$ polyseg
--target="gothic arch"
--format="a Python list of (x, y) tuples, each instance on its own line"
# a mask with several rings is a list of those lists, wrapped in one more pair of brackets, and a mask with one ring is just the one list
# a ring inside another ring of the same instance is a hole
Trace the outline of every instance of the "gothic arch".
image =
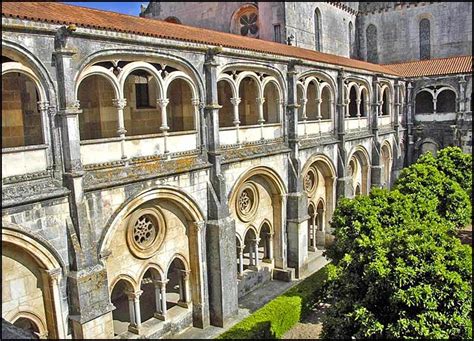
[(143, 265), (142, 269), (138, 278), (138, 283), (141, 283), (147, 271), (151, 269), (155, 271), (159, 274), (161, 280), (162, 279), (164, 278), (164, 273), (162, 269), (158, 264), (154, 263), (147, 263)]

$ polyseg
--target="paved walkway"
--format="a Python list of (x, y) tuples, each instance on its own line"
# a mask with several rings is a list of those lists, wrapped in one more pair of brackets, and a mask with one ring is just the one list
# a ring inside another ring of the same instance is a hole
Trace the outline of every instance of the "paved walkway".
[[(251, 292), (239, 300), (239, 308), (238, 313), (228, 324), (225, 328), (210, 326), (203, 329), (191, 327), (176, 335), (169, 336), (170, 339), (212, 339), (223, 333), (239, 322), (264, 305), (273, 299), (286, 291), (303, 280), (305, 278), (287, 282), (273, 280), (263, 285), (259, 288)], [(313, 273), (317, 271), (327, 264), (329, 262), (323, 257), (318, 255), (312, 263)]]

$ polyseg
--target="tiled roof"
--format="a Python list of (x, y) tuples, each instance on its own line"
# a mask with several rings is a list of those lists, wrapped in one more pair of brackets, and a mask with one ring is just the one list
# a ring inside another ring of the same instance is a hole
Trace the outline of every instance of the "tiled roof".
[(472, 56), (458, 56), (456, 57), (444, 58), (409, 62), (396, 64), (388, 64), (384, 66), (403, 76), (408, 77), (417, 77), (439, 75), (466, 73), (472, 73)]
[(384, 66), (334, 55), (273, 42), (199, 28), (178, 24), (168, 23), (160, 20), (144, 18), (111, 12), (92, 9), (77, 6), (51, 2), (2, 2), (2, 15), (4, 16), (65, 25), (74, 24), (79, 27), (85, 27), (123, 32), (168, 39), (206, 44), (211, 45), (265, 53), (289, 57), (297, 59), (302, 59), (387, 74), (397, 75), (397, 72)]

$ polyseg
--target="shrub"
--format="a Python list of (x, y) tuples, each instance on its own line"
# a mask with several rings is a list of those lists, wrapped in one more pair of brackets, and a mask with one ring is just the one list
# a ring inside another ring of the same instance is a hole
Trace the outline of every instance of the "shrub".
[(399, 192), (374, 189), (369, 196), (361, 196), (351, 200), (341, 200), (333, 215), (332, 226), (335, 230), (335, 242), (326, 252), (333, 261), (328, 267), (328, 295), (331, 305), (323, 318), (322, 338), (453, 338), (471, 338), (472, 268), (471, 257), (472, 249), (450, 234), (451, 226), (443, 221), (432, 220), (430, 216), (422, 216), (417, 203), (413, 203), (410, 197)]
[(325, 281), (327, 277), (327, 268), (323, 268), (293, 287), (285, 293), (279, 296), (265, 305), (218, 337), (218, 339), (259, 339), (280, 338), (303, 317), (310, 311), (311, 307), (321, 295)]

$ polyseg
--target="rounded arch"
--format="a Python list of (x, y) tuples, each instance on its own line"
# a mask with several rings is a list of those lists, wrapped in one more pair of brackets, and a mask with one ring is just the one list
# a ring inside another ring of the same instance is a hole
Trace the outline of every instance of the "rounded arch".
[(204, 81), (201, 76), (202, 74), (189, 60), (175, 55), (171, 55), (151, 50), (134, 48), (133, 50), (122, 48), (117, 49), (106, 49), (95, 52), (85, 57), (80, 64), (77, 75), (80, 75), (89, 65), (103, 61), (119, 60), (124, 61), (130, 61), (130, 64), (137, 60), (142, 60), (148, 63), (159, 63), (163, 65), (165, 64), (184, 71), (191, 76), (196, 85), (199, 94), (199, 98), (204, 99), (205, 90)]
[(170, 200), (175, 203), (178, 207), (182, 208), (184, 215), (188, 221), (197, 223), (204, 221), (204, 214), (198, 203), (188, 194), (179, 188), (171, 186), (159, 186), (159, 187), (148, 189), (130, 198), (119, 207), (107, 223), (98, 244), (100, 254), (106, 253), (106, 251), (111, 241), (115, 227), (131, 212), (144, 203), (151, 200), (156, 199)]
[(181, 261), (186, 271), (190, 269), (190, 266), (188, 262), (184, 256), (178, 253), (175, 253), (170, 259), (166, 267), (166, 271), (165, 274), (169, 272), (170, 267), (175, 260), (177, 259)]
[(371, 164), (371, 159), (369, 155), (370, 155), (365, 147), (361, 145), (356, 145), (358, 146), (353, 147), (348, 154), (350, 156), (346, 159), (349, 160), (351, 160), (353, 156), (357, 153), (359, 153), (365, 157), (359, 160), (363, 162), (362, 165), (366, 166), (370, 166)]
[(312, 165), (319, 161), (324, 165), (325, 165), (325, 169), (327, 173), (327, 174), (324, 175), (327, 176), (336, 177), (336, 169), (333, 162), (332, 161), (329, 157), (323, 154), (315, 154), (310, 157), (306, 162), (302, 169), (302, 174), (305, 174)]
[[(10, 41), (6, 39), (2, 39), (2, 54), (13, 59), (19, 60), (19, 62), (28, 66), (31, 70), (35, 70), (37, 76), (41, 83), (44, 90), (45, 100), (48, 100), (51, 104), (55, 104), (57, 98), (54, 84), (53, 78), (42, 62), (39, 58), (24, 47), (15, 42)], [(3, 73), (3, 64), (2, 66), (2, 75)]]
[(132, 291), (136, 291), (140, 289), (138, 283), (134, 278), (127, 274), (120, 274), (117, 276), (109, 282), (109, 293), (112, 293), (115, 287), (120, 281), (124, 281), (127, 284), (128, 288), (132, 290)]
[(156, 83), (158, 87), (158, 98), (162, 99), (166, 96), (165, 87), (161, 75), (161, 71), (158, 71), (154, 66), (147, 62), (140, 61), (136, 61), (128, 64), (123, 67), (121, 72), (118, 77), (119, 88), (123, 91), (127, 78), (133, 71), (142, 70), (147, 72), (151, 74)]
[(235, 81), (236, 85), (236, 88), (240, 90), (240, 84), (243, 80), (244, 79), (248, 77), (256, 81), (257, 87), (257, 93), (258, 91), (257, 97), (262, 97), (263, 95), (263, 90), (262, 83), (260, 79), (256, 73), (252, 71), (244, 71), (240, 73), (239, 73)]
[(274, 230), (273, 226), (268, 219), (264, 219), (260, 224), (258, 228), (258, 234), (256, 235), (259, 235), (262, 229), (262, 227), (266, 224), (269, 228), (271, 234), (272, 232), (273, 234)]
[(33, 81), (39, 93), (40, 101), (47, 101), (48, 99), (46, 91), (41, 81), (34, 71), (30, 68), (18, 62), (6, 62), (2, 64), (2, 77), (6, 74), (15, 72), (20, 73), (26, 76)]
[(272, 169), (268, 167), (264, 166), (257, 166), (246, 171), (239, 176), (237, 180), (232, 187), (232, 189), (229, 194), (229, 206), (232, 207), (235, 203), (236, 198), (238, 191), (242, 184), (255, 175), (263, 177), (268, 179), (271, 181), (268, 181), (274, 192), (279, 193), (283, 195), (287, 193), (284, 183), (281, 177)]
[(65, 275), (67, 272), (67, 268), (61, 257), (49, 242), (38, 236), (33, 236), (21, 230), (21, 229), (18, 225), (11, 223), (2, 221), (2, 242), (6, 242), (11, 243), (23, 249), (31, 255), (41, 265), (47, 270), (52, 270), (60, 268)]
[(238, 97), (238, 89), (236, 86), (234, 79), (229, 75), (225, 73), (221, 73), (217, 79), (217, 83), (221, 82), (219, 81), (227, 82), (229, 85), (232, 91), (232, 95), (234, 98)]
[(38, 315), (33, 312), (29, 310), (22, 310), (14, 315), (11, 319), (7, 317), (7, 320), (10, 320), (12, 324), (15, 324), (18, 320), (22, 318), (27, 319), (31, 321), (35, 324), (38, 329), (38, 333), (40, 337), (45, 337), (48, 335), (48, 331), (46, 326), (44, 322)]
[(390, 159), (394, 158), (393, 157), (393, 150), (392, 143), (388, 140), (387, 139), (383, 141), (381, 145), (381, 149), (385, 147), (386, 147), (389, 153)]
[(142, 283), (144, 276), (147, 272), (147, 271), (152, 270), (157, 272), (161, 280), (162, 279), (164, 278), (164, 273), (162, 269), (158, 264), (154, 263), (147, 263), (142, 266), (142, 270), (140, 272), (137, 283)]
[[(335, 81), (331, 75), (324, 71), (320, 71), (311, 70), (303, 72), (302, 73), (298, 75), (298, 81), (301, 81), (302, 79), (306, 79), (306, 77), (311, 76), (322, 80), (321, 85), (325, 82), (329, 85), (331, 91), (335, 99), (336, 93), (337, 85)], [(322, 90), (322, 85), (321, 88)]]
[(120, 84), (117, 78), (110, 69), (108, 70), (101, 66), (94, 65), (85, 69), (82, 73), (78, 75), (75, 85), (74, 95), (76, 100), (78, 99), (78, 93), (81, 83), (87, 78), (91, 76), (99, 76), (103, 77), (108, 80), (111, 84), (114, 90), (115, 97), (116, 99), (123, 98), (124, 94), (123, 93), (123, 88)]
[(192, 79), (191, 77), (190, 77), (185, 73), (181, 71), (174, 71), (170, 73), (165, 77), (163, 87), (164, 87), (163, 92), (166, 96), (167, 98), (167, 92), (170, 85), (174, 80), (179, 79), (180, 79), (186, 82), (191, 87), (193, 99), (199, 99), (198, 92), (196, 85)]
[(283, 98), (283, 91), (278, 81), (275, 77), (271, 76), (268, 76), (264, 78), (262, 82), (262, 93), (264, 93), (265, 89), (266, 86), (271, 83), (275, 85), (278, 92), (279, 98), (281, 101)]
[(242, 241), (245, 242), (245, 239), (247, 235), (250, 231), (254, 233), (255, 237), (257, 237), (259, 235), (257, 229), (257, 228), (252, 225), (249, 225), (245, 230), (243, 234), (243, 236)]
[(177, 17), (173, 16), (170, 16), (166, 18), (165, 17), (164, 21), (169, 23), (180, 24), (181, 24), (181, 22)]

